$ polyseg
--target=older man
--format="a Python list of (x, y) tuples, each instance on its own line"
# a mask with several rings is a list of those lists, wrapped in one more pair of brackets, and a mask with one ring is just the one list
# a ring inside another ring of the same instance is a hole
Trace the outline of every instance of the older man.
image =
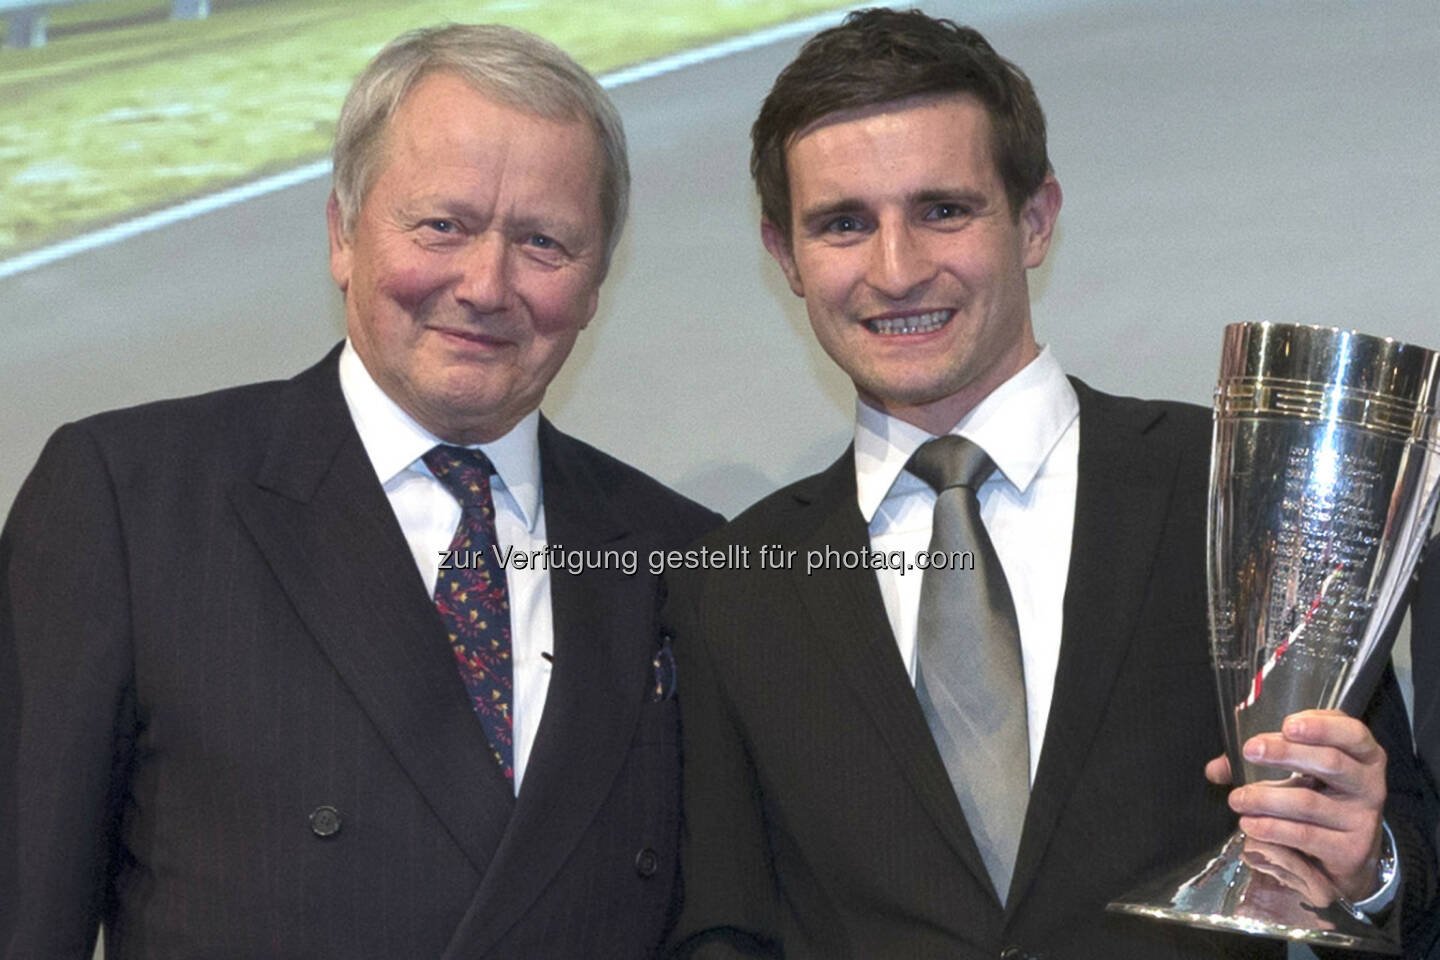
[[(974, 31), (912, 11), (867, 10), (811, 40), (776, 81), (753, 128), (752, 167), (762, 201), (762, 240), (805, 305), (818, 342), (855, 383), (855, 443), (831, 468), (760, 501), (718, 536), (766, 552), (768, 569), (714, 571), (676, 591), (672, 608), (685, 691), (686, 901), (676, 938), (679, 953), (698, 957), (875, 958), (1143, 958), (1284, 956), (1284, 945), (1106, 914), (1105, 902), (1220, 841), (1238, 822), (1253, 838), (1301, 846), (1376, 920), (1423, 920), (1429, 870), (1413, 816), (1418, 774), (1408, 748), (1393, 755), (1387, 796), (1384, 744), (1407, 744), (1406, 716), (1392, 677), (1364, 723), (1335, 713), (1306, 713), (1247, 745), (1247, 757), (1317, 777), (1317, 790), (1257, 785), (1226, 791), (1222, 748), (1206, 639), (1203, 562), (1209, 417), (1201, 408), (1112, 397), (1069, 379), (1032, 331), (1026, 272), (1045, 260), (1062, 196), (1047, 159), (1043, 115), (1028, 79)], [(1382, 808), (1400, 847), (1401, 883), (1390, 868)]]
[(507, 28), (454, 26), (404, 35), (380, 53), (356, 82), (343, 108), (335, 145), (335, 191), (329, 203), (332, 272), (346, 299), (347, 341), (297, 378), (99, 415), (57, 431), (15, 503), (0, 549), (0, 957), (87, 958), (102, 923), (109, 955), (130, 958), (644, 957), (655, 949), (671, 916), (676, 864), (678, 781), (673, 673), (655, 625), (659, 585), (643, 558), (695, 538), (719, 518), (548, 424), (536, 407), (589, 319), (627, 208), (628, 168), (619, 116), (593, 79), (550, 43)]

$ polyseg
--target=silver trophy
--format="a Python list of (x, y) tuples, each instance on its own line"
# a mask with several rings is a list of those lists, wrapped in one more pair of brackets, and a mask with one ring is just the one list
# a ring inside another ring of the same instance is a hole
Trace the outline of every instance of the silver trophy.
[[(1293, 778), (1287, 771), (1246, 763), (1239, 751), (1256, 734), (1279, 730), (1285, 716), (1303, 709), (1338, 707), (1357, 714), (1368, 699), (1389, 655), (1386, 626), (1397, 611), (1440, 500), (1440, 353), (1395, 341), (1331, 328), (1249, 322), (1227, 326), (1215, 401), (1207, 549), (1211, 647), (1228, 756), (1237, 783)], [(1314, 944), (1399, 952), (1337, 889), (1318, 864), (1294, 849), (1253, 841), (1237, 830), (1222, 848), (1108, 906), (1111, 911)]]

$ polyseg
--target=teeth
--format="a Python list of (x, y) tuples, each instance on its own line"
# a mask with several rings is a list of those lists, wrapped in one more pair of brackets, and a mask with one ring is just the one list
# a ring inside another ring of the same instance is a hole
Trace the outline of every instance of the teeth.
[(873, 332), (883, 335), (892, 335), (926, 333), (939, 329), (950, 319), (951, 311), (941, 310), (920, 315), (895, 318), (883, 318), (866, 321), (867, 327)]

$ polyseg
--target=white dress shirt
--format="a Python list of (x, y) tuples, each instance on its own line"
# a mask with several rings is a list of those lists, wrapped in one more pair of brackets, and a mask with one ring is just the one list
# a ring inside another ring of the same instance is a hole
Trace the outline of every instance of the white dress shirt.
[[(441, 440), (422, 427), (380, 389), (347, 339), (339, 361), (340, 385), (353, 421), (407, 541), (426, 590), (432, 597), (442, 554), (449, 547), (461, 516), (461, 507), (420, 458)], [(511, 567), (505, 571), (510, 611), (513, 676), (512, 708), (514, 789), (518, 794), (545, 704), (552, 665), (540, 654), (554, 651), (549, 569), (542, 569)], [(547, 547), (538, 443), (539, 412), (534, 410), (498, 441), (478, 445), (498, 471), (491, 481), (498, 548), (512, 547), (519, 553)]]
[[(1049, 349), (1045, 347), (1037, 358), (986, 397), (950, 432), (967, 438), (984, 449), (998, 468), (978, 491), (982, 517), (1008, 580), (1017, 614), (1025, 682), (1031, 783), (1040, 757), (1059, 657), (1065, 591), (1074, 521), (1079, 437), (1077, 396)], [(855, 442), (858, 506), (868, 525), (873, 550), (902, 552), (908, 564), (929, 546), (936, 495), (930, 486), (904, 469), (913, 452), (932, 436), (920, 428), (887, 415), (857, 399)], [(913, 684), (915, 677), (916, 628), (922, 572), (917, 569), (876, 569), (889, 621)]]

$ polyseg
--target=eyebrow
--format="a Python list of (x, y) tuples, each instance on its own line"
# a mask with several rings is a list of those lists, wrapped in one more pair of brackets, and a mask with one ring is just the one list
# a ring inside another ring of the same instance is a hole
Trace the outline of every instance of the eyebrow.
[(938, 188), (923, 190), (912, 195), (908, 199), (911, 204), (927, 204), (943, 202), (957, 202), (984, 209), (988, 198), (982, 192), (967, 188), (949, 189)]
[(402, 215), (408, 220), (416, 220), (440, 215), (459, 218), (474, 219), (485, 219), (480, 210), (467, 202), (454, 199), (441, 194), (429, 194), (406, 198), (398, 208)]
[(826, 203), (806, 209), (800, 212), (799, 221), (804, 224), (809, 224), (843, 214), (853, 214), (867, 209), (867, 205), (858, 199), (852, 198), (844, 198), (839, 200)]
[[(553, 234), (572, 243), (575, 237), (584, 233), (584, 222), (557, 213), (547, 218), (546, 213), (528, 213), (505, 221), (507, 229)], [(488, 228), (494, 219), (492, 214), (464, 199), (447, 197), (441, 193), (419, 198), (410, 204), (406, 215), (412, 218), (421, 217), (425, 209), (434, 209), (446, 215), (483, 222)]]
[(543, 215), (526, 214), (506, 221), (508, 225), (517, 230), (574, 236), (582, 235), (585, 231), (583, 221), (574, 220), (562, 215), (547, 217)]
[[(984, 210), (988, 200), (984, 193), (970, 188), (927, 188), (906, 196), (907, 206), (946, 202), (961, 203)], [(800, 212), (799, 223), (809, 224), (839, 215), (857, 213), (869, 209), (869, 204), (855, 197), (847, 197), (820, 204)]]

